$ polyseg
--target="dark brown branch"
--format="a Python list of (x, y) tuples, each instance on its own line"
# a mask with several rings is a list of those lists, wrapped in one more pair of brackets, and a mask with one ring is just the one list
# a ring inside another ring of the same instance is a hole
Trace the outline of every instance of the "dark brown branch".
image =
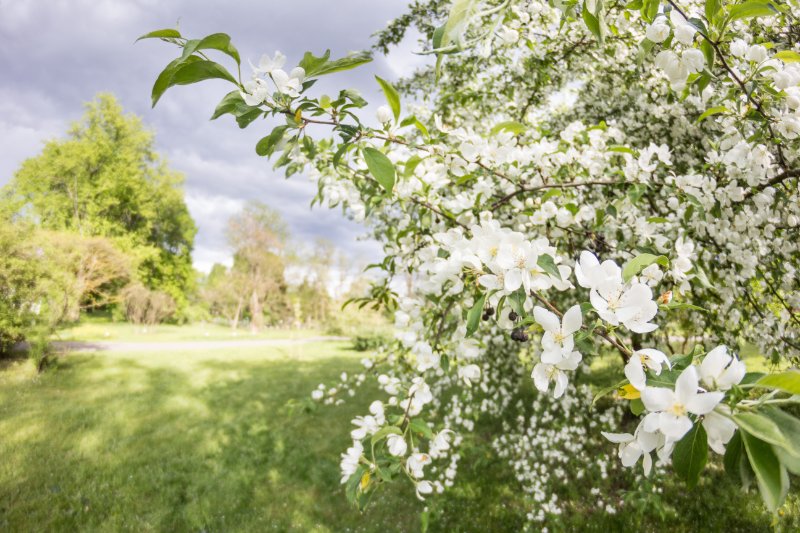
[(465, 229), (469, 229), (466, 225), (460, 222), (452, 216), (445, 213), (433, 206), (428, 202), (423, 200), (419, 200), (413, 197), (408, 198), (414, 203), (421, 206), (426, 208), (432, 212), (437, 214), (444, 218)]
[(577, 188), (587, 186), (602, 186), (623, 185), (628, 183), (626, 182), (614, 181), (585, 181), (581, 182), (574, 182), (555, 184), (546, 184), (534, 187), (524, 188), (519, 189), (503, 197), (490, 206), (493, 211), (517, 196), (546, 189), (556, 189)]
[(778, 185), (789, 179), (800, 177), (800, 169), (794, 169), (792, 170), (788, 170), (779, 174), (767, 181), (745, 192), (744, 197), (748, 198), (758, 192), (772, 186)]

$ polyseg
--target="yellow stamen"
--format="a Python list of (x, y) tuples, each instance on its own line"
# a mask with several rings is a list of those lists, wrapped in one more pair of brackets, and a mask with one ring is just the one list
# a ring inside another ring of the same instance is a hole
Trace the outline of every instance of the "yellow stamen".
[(629, 383), (618, 390), (618, 394), (620, 398), (630, 400), (638, 399), (642, 396), (639, 390), (638, 390)]
[(676, 403), (669, 408), (669, 412), (677, 416), (685, 416), (687, 412), (686, 408), (682, 404)]

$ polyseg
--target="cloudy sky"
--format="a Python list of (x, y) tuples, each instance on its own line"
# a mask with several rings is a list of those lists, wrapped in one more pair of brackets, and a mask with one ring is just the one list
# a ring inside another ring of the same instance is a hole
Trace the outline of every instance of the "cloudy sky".
[[(194, 86), (169, 89), (154, 110), (150, 106), (150, 89), (159, 71), (177, 55), (175, 48), (159, 41), (144, 41), (134, 45), (136, 37), (154, 29), (179, 26), (184, 35), (198, 37), (217, 32), (230, 33), (245, 63), (249, 57), (255, 64), (262, 53), (281, 49), (288, 57), (287, 66), (295, 65), (306, 49), (318, 54), (330, 47), (333, 57), (370, 47), (372, 33), (405, 11), (407, 0), (119, 0), (0, 0), (0, 186), (8, 182), (21, 161), (38, 153), (44, 140), (62, 136), (70, 123), (82, 115), (82, 104), (99, 92), (113, 92), (126, 110), (140, 115), (146, 124), (156, 131), (157, 146), (173, 167), (186, 174), (186, 200), (199, 228), (195, 251), (195, 265), (205, 271), (215, 262), (228, 262), (231, 255), (224, 242), (223, 228), (229, 216), (237, 212), (248, 199), (258, 199), (281, 211), (291, 226), (296, 242), (303, 244), (324, 236), (357, 260), (375, 258), (377, 244), (359, 239), (364, 230), (335, 211), (322, 208), (308, 209), (316, 187), (302, 176), (286, 180), (272, 169), (271, 163), (255, 154), (254, 145), (266, 132), (255, 125), (241, 131), (229, 116), (212, 122), (208, 119), (218, 101), (229, 89), (224, 82), (213, 81)], [(372, 76), (377, 75), (391, 80), (423, 63), (423, 58), (412, 53), (417, 44), (410, 40), (394, 52), (356, 70), (332, 75), (320, 81), (314, 90), (332, 93), (341, 88), (357, 88), (376, 104), (367, 112), (372, 115), (382, 99)]]

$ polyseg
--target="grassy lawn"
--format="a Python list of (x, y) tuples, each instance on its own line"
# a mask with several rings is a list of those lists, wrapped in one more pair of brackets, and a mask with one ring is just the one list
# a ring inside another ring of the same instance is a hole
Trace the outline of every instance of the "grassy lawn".
[(153, 326), (144, 326), (123, 322), (112, 322), (104, 317), (88, 317), (75, 324), (58, 331), (55, 338), (59, 340), (72, 341), (109, 341), (132, 342), (169, 342), (211, 340), (283, 339), (299, 339), (325, 335), (322, 330), (312, 329), (269, 328), (254, 334), (245, 328), (234, 331), (230, 328), (219, 324), (209, 323), (200, 323), (188, 325), (179, 325), (161, 324)]
[(0, 531), (316, 531), (411, 530), (418, 520), (413, 492), (384, 506), (379, 499), (369, 522), (347, 506), (339, 484), (338, 455), (348, 444), (349, 419), (364, 408), (363, 403), (306, 412), (292, 400), (305, 400), (316, 383), (333, 379), (344, 369), (355, 369), (361, 354), (348, 350), (347, 342), (203, 353), (69, 355), (55, 368), (32, 381), (28, 364), (18, 362), (0, 373)]
[[(363, 354), (349, 350), (349, 343), (326, 343), (202, 352), (73, 354), (60, 359), (57, 367), (37, 377), (26, 362), (7, 363), (0, 372), (0, 531), (168, 531), (172, 532), (263, 531), (371, 532), (418, 531), (423, 504), (414, 498), (412, 488), (402, 482), (380, 492), (363, 515), (347, 505), (339, 480), (338, 455), (349, 445), (349, 420), (379, 395), (373, 390), (342, 406), (304, 409), (310, 391), (317, 383), (334, 381), (342, 370), (355, 371)], [(769, 531), (769, 521), (755, 497), (743, 497), (715, 466), (699, 488), (690, 492), (679, 484), (665, 484), (662, 497), (666, 504), (658, 513), (605, 515), (591, 512), (565, 518), (568, 531), (696, 531), (701, 523), (710, 531)], [(433, 512), (429, 531), (520, 531), (526, 510), (517, 484), (507, 467), (485, 447), (466, 444), (463, 450), (457, 487), (429, 501)]]

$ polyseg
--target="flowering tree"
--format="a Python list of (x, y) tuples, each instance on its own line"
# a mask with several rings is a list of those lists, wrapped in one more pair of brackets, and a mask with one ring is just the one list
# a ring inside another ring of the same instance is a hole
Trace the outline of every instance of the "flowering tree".
[[(359, 113), (368, 103), (352, 89), (333, 96), (314, 93), (315, 79), (369, 62), (368, 53), (334, 59), (309, 53), (287, 73), (283, 54), (265, 55), (245, 82), (206, 55), (219, 50), (240, 67), (240, 56), (225, 33), (189, 40), (171, 28), (144, 35), (177, 45), (183, 52), (160, 74), (153, 89), (153, 105), (169, 87), (219, 77), (234, 85), (211, 117), (232, 114), (243, 129), (265, 116), (280, 120), (256, 145), (258, 155), (273, 157), (288, 176), (302, 172), (317, 179), (317, 202), (337, 207), (366, 224), (384, 245), (385, 259), (376, 266), (387, 274), (361, 302), (394, 309), (397, 341), (364, 363), (366, 371), (333, 388), (322, 385), (311, 396), (321, 402), (337, 403), (342, 392), (373, 374), (388, 397), (354, 420), (353, 445), (342, 455), (341, 470), (348, 498), (361, 506), (382, 483), (406, 478), (421, 498), (450, 486), (457, 472), (458, 446), (473, 428), (475, 412), (503, 418), (504, 431), (494, 443), (499, 455), (508, 458), (536, 496), (545, 474), (526, 470), (524, 441), (537, 428), (517, 411), (518, 391), (531, 382), (542, 395), (533, 408), (559, 404), (569, 414), (587, 397), (586, 389), (570, 385), (576, 372), (590, 372), (591, 359), (616, 351), (625, 363), (617, 384), (593, 398), (614, 392), (615, 408), (590, 430), (616, 444), (624, 467), (671, 468), (691, 486), (701, 477), (711, 449), (746, 486), (754, 480), (767, 507), (774, 512), (788, 494), (788, 472), (800, 474), (800, 421), (785, 409), (798, 401), (800, 344), (800, 294), (798, 290), (800, 140), (800, 27), (796, 18), (797, 1), (635, 0), (629, 3), (523, 0), (419, 1), (378, 35), (377, 49), (386, 51), (414, 25), (425, 35), (424, 53), (436, 55), (436, 66), (404, 78), (397, 87), (377, 78), (387, 101), (377, 112), (379, 127), (369, 127)], [(748, 372), (735, 350), (745, 343), (754, 345), (776, 365), (770, 374)], [(631, 433), (615, 431), (622, 401), (640, 421)], [(411, 291), (399, 298), (390, 282), (400, 274), (414, 277)], [(558, 511), (557, 502), (545, 502), (532, 520)], [(571, 439), (592, 437), (585, 430), (569, 432)]]

